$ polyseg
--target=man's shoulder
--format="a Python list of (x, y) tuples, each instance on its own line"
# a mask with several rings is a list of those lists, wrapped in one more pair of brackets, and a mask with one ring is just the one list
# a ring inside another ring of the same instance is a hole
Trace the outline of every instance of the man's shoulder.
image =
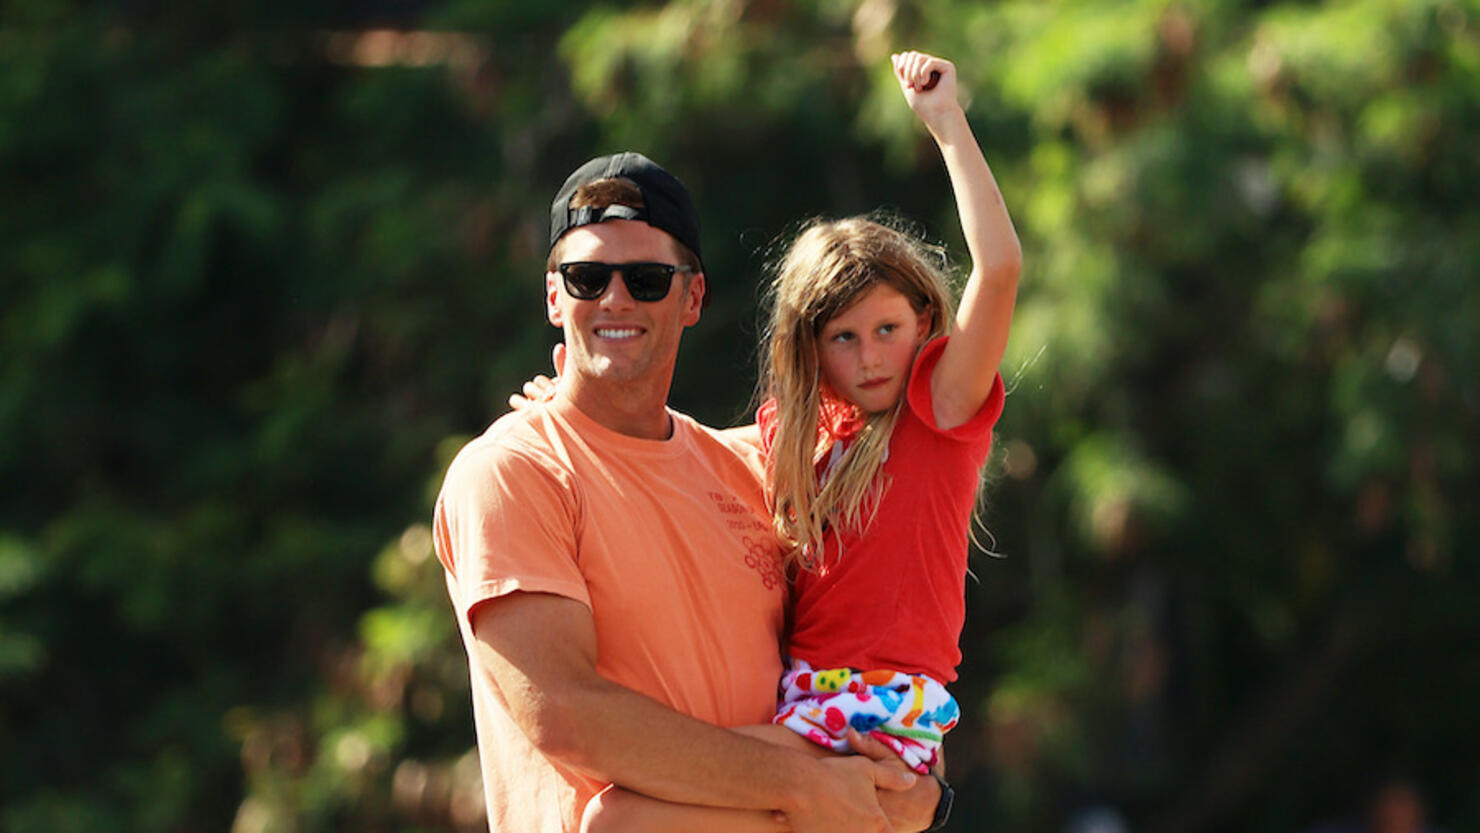
[(533, 468), (556, 472), (564, 469), (552, 438), (558, 430), (553, 417), (545, 407), (535, 406), (503, 415), (490, 424), (484, 432), (465, 443), (452, 460), (446, 478), (449, 483), (465, 477), (514, 468)]
[(686, 432), (689, 438), (689, 444), (700, 456), (720, 464), (741, 466), (752, 476), (758, 476), (765, 468), (764, 457), (756, 446), (725, 430), (708, 426), (687, 415), (674, 411), (673, 415), (678, 429)]
[(751, 447), (746, 443), (727, 434), (725, 429), (717, 428), (703, 424), (693, 417), (678, 411), (670, 409), (676, 428), (687, 433), (691, 442), (705, 450), (720, 454), (742, 454)]

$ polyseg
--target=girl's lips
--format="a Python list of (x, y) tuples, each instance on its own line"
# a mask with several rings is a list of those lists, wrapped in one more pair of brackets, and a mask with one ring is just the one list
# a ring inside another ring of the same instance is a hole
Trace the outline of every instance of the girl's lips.
[(884, 385), (889, 381), (888, 378), (880, 378), (863, 382), (859, 386), (860, 388), (869, 389), (877, 388)]

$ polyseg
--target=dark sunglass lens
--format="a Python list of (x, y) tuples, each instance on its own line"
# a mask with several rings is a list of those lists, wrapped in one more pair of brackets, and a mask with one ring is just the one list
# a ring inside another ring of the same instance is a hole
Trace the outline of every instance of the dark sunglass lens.
[(663, 299), (669, 290), (674, 269), (664, 264), (649, 263), (645, 264), (630, 264), (623, 269), (629, 291), (635, 300), (649, 302)]
[(566, 282), (567, 289), (574, 297), (585, 300), (595, 299), (603, 294), (611, 278), (612, 267), (599, 263), (570, 263), (562, 265), (561, 270)]

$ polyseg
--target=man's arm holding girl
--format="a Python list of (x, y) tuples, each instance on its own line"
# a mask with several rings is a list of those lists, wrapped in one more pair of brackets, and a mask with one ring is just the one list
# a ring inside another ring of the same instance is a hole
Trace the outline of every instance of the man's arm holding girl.
[(856, 756), (820, 759), (687, 717), (656, 701), (610, 681), (597, 673), (595, 628), (588, 608), (578, 601), (551, 594), (516, 592), (478, 605), (471, 615), (479, 655), (475, 673), (488, 673), (518, 726), (541, 753), (601, 780), (612, 781), (643, 794), (668, 801), (784, 813), (794, 831), (891, 830), (875, 795), (875, 788), (903, 789), (916, 779), (895, 766)]

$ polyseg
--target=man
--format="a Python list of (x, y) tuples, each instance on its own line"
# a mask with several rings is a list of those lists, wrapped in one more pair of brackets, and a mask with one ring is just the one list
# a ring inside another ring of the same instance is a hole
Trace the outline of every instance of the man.
[(706, 289), (696, 213), (682, 183), (638, 153), (594, 159), (573, 173), (554, 199), (545, 291), (548, 321), (563, 330), (568, 355), (554, 401), (503, 417), (461, 451), (450, 467), (435, 511), (435, 540), (468, 654), (490, 829), (502, 831), (575, 831), (586, 801), (611, 782), (665, 801), (773, 811), (795, 831), (892, 830), (878, 798), (882, 795), (905, 830), (929, 826), (939, 790), (930, 778), (901, 794), (916, 779), (895, 766), (861, 757), (819, 757), (718, 728), (766, 722), (774, 711), (785, 588), (761, 488), (762, 464), (755, 450), (665, 407), (682, 330), (698, 322)]

